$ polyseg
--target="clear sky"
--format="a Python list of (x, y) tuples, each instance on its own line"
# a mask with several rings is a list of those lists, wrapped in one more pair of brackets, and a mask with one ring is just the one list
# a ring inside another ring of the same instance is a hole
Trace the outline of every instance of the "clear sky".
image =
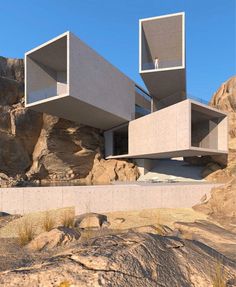
[(186, 42), (187, 84), (188, 92), (194, 96), (209, 100), (220, 84), (236, 73), (236, 0), (116, 0), (11, 0), (0, 0), (0, 55), (15, 58), (22, 58), (25, 52), (57, 35), (69, 30), (79, 37), (104, 57), (135, 81), (143, 86), (142, 80), (138, 73), (138, 19), (184, 11), (186, 15)]

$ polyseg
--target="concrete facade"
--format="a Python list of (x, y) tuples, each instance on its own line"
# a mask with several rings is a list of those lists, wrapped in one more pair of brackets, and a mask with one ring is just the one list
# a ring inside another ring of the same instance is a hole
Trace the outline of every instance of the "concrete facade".
[(198, 184), (189, 183), (187, 184), (172, 183), (170, 184), (152, 184), (140, 185), (136, 184), (96, 186), (70, 186), (50, 187), (2, 188), (0, 194), (0, 211), (12, 214), (26, 214), (31, 212), (42, 211), (66, 207), (75, 207), (77, 215), (87, 212), (104, 212), (147, 209), (152, 208), (189, 208), (198, 203), (205, 194), (208, 196), (211, 189), (219, 184), (202, 183)]
[[(185, 13), (177, 13), (163, 16), (141, 19), (139, 22), (139, 72), (150, 93), (156, 101), (161, 101), (160, 106), (165, 107), (183, 100), (186, 98), (186, 82), (185, 59)], [(159, 60), (158, 68), (155, 67), (155, 59), (157, 56)]]
[(58, 37), (30, 51), (25, 54), (25, 77), (26, 81), (25, 98), (26, 106), (37, 111), (44, 112), (77, 122), (104, 129), (104, 130), (134, 119), (135, 107), (135, 83), (127, 77), (98, 54), (70, 32), (66, 32)]
[[(185, 13), (179, 13), (139, 20), (139, 71), (149, 91), (145, 91), (70, 32), (65, 33), (26, 53), (25, 58), (25, 76), (26, 82), (25, 99), (26, 107), (83, 124), (99, 128), (104, 131), (106, 158), (127, 158), (150, 159), (227, 154), (228, 150), (227, 144), (228, 140), (227, 118), (226, 114), (194, 101), (186, 99), (185, 31)], [(154, 58), (159, 57), (159, 66), (155, 67)]]
[[(227, 142), (228, 128), (228, 123), (226, 114), (215, 109), (188, 99), (173, 105), (135, 120), (129, 122), (128, 129), (128, 153), (123, 155), (115, 156), (108, 156), (112, 151), (112, 140), (106, 140), (110, 145), (106, 148), (108, 158), (151, 158), (149, 159), (189, 156), (227, 154), (228, 150)], [(114, 129), (106, 132), (105, 139), (111, 138)]]

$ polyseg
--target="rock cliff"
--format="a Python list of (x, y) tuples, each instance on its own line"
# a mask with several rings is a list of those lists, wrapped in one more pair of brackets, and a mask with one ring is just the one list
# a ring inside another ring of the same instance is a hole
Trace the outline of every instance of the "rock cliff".
[(22, 59), (9, 59), (0, 57), (0, 173), (3, 173), (12, 178), (21, 177), (31, 180), (57, 181), (72, 180), (84, 183), (108, 183), (114, 180), (136, 180), (138, 176), (138, 171), (134, 164), (126, 161), (112, 160), (103, 160), (103, 135), (101, 130), (86, 126), (45, 114), (40, 113), (24, 108), (24, 65)]
[[(211, 106), (223, 111), (228, 114), (228, 144), (229, 152), (227, 160), (227, 164), (225, 168), (221, 169), (220, 166), (216, 167), (215, 163), (210, 163), (206, 168), (203, 174), (205, 175), (208, 180), (213, 181), (220, 181), (224, 182), (230, 180), (236, 176), (236, 76), (232, 76), (229, 80), (222, 84), (213, 96), (210, 103)], [(212, 157), (213, 160), (218, 161), (221, 165), (221, 157)]]

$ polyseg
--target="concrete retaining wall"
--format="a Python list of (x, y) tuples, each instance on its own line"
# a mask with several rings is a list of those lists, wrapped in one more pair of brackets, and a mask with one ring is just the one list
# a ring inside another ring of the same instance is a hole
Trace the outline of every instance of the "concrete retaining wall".
[(188, 208), (198, 203), (202, 196), (206, 194), (209, 196), (211, 188), (217, 185), (205, 183), (198, 184), (192, 183), (174, 183), (170, 184), (151, 184), (139, 185), (137, 184), (96, 186), (71, 186), (49, 187), (6, 188), (0, 188), (0, 211), (6, 212), (12, 214), (23, 214), (33, 212), (72, 206), (76, 207), (76, 214), (87, 212), (104, 212), (130, 210), (135, 210), (151, 208)]

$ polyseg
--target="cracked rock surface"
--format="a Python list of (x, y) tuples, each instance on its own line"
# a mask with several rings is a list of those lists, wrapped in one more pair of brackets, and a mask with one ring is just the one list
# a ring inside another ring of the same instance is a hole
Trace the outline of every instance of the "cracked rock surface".
[(236, 282), (236, 263), (233, 261), (221, 255), (214, 250), (196, 241), (183, 240), (173, 237), (166, 237), (145, 233), (128, 232), (124, 234), (112, 235), (103, 236), (88, 240), (86, 244), (77, 243), (57, 254), (40, 262), (33, 263), (34, 265), (0, 273), (0, 286), (58, 286), (63, 282), (68, 282), (74, 286), (86, 287), (105, 286), (111, 286), (118, 287), (127, 286), (144, 287), (154, 286), (187, 287), (191, 286), (196, 287), (208, 287), (212, 285), (212, 278), (216, 269), (217, 264), (220, 258), (224, 272), (224, 276), (227, 281), (228, 286), (235, 286)]

